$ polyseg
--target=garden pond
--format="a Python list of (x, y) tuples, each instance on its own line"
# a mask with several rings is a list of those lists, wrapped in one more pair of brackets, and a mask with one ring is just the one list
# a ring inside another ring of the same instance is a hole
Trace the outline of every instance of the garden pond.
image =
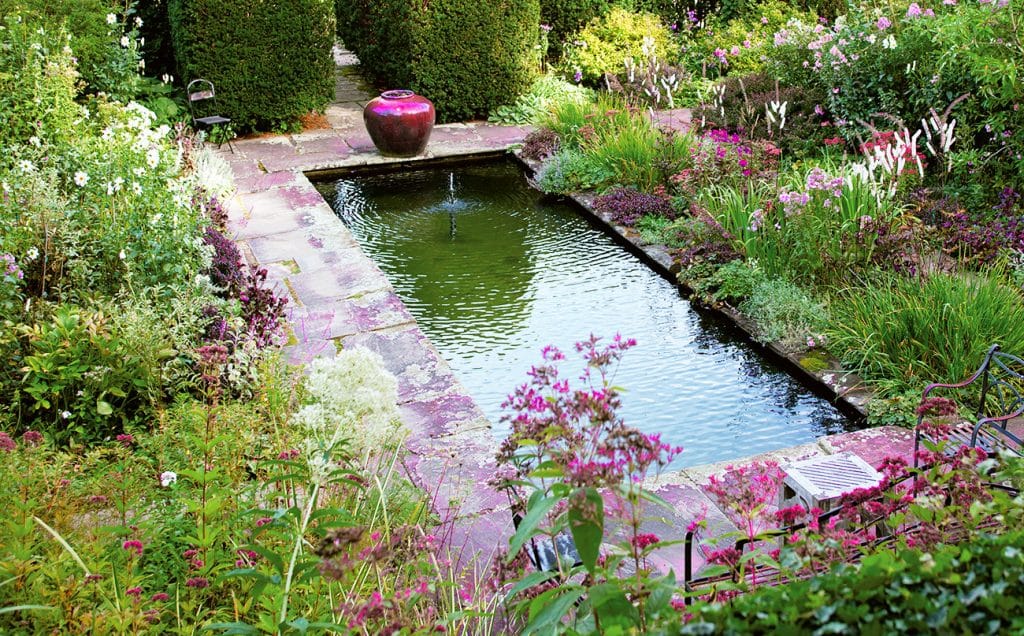
[(490, 420), (497, 440), (508, 434), (501, 403), (541, 360), (541, 347), (552, 343), (568, 355), (561, 374), (575, 382), (583, 363), (574, 361), (573, 344), (594, 334), (609, 337), (617, 333), (637, 339), (637, 346), (625, 354), (613, 382), (624, 389), (622, 414), (626, 422), (685, 449), (673, 464), (682, 467), (728, 460), (812, 441), (819, 436), (849, 430), (855, 424), (830, 403), (757, 351), (736, 328), (716, 315), (696, 310), (675, 285), (658, 274), (593, 223), (570, 202), (552, 200), (531, 187), (517, 164), (504, 161), (346, 177), (316, 185), (367, 253), (381, 267), (421, 327)]

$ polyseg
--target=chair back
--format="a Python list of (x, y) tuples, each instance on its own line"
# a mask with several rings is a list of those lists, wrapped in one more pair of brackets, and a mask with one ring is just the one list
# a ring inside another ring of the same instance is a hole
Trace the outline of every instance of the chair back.
[(216, 93), (214, 85), (211, 81), (201, 78), (192, 80), (188, 84), (186, 90), (191, 115), (194, 123), (198, 120), (211, 114), (217, 112), (216, 101)]
[(1019, 416), (1024, 409), (1024, 360), (1017, 356), (1000, 351), (997, 344), (990, 349), (988, 364), (984, 374), (979, 406), (979, 417), (989, 417), (1013, 414)]

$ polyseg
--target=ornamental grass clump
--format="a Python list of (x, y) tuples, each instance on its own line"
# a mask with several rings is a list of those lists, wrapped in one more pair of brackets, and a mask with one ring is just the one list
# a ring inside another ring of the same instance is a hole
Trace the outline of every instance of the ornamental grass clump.
[(998, 273), (974, 273), (954, 274), (936, 273), (921, 279), (890, 275), (844, 290), (829, 305), (832, 319), (825, 329), (831, 351), (850, 369), (890, 390), (923, 386), (929, 382), (955, 382), (967, 377), (974, 371), (987, 350), (994, 343), (999, 343), (1004, 351), (1018, 353), (1024, 351), (1024, 303), (1019, 290), (1006, 285)]

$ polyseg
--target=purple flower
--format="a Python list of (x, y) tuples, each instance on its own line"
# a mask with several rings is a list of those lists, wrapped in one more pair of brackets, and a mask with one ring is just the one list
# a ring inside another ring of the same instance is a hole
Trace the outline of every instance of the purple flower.
[[(883, 31), (889, 28), (892, 24), (890, 20), (887, 17), (883, 16), (877, 20), (876, 25), (879, 31)], [(911, 6), (917, 6), (916, 4)]]
[(17, 446), (16, 442), (5, 432), (0, 431), (0, 450), (7, 452), (11, 452), (15, 450)]
[(582, 80), (582, 73), (580, 70), (576, 70), (574, 74), (574, 82), (579, 84)]
[(137, 540), (127, 540), (123, 542), (122, 547), (124, 550), (134, 552), (136, 556), (141, 555), (144, 547), (142, 542)]
[(186, 587), (189, 587), (197, 589), (201, 589), (209, 587), (209, 582), (207, 578), (203, 577), (194, 577), (186, 580)]
[(922, 10), (918, 3), (914, 2), (909, 5), (906, 15), (910, 18), (916, 18), (922, 16)]

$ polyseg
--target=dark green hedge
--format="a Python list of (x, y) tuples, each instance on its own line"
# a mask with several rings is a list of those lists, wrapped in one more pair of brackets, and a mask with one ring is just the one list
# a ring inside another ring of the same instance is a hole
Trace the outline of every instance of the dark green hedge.
[(604, 15), (614, 6), (620, 6), (624, 3), (611, 0), (542, 0), (540, 8), (541, 22), (551, 27), (548, 55), (550, 59), (556, 60), (561, 56), (563, 43), (594, 18)]
[(462, 120), (485, 115), (494, 107), (510, 102), (529, 86), (536, 71), (536, 54), (533, 46), (538, 42), (540, 9), (538, 0), (500, 0), (485, 2), (469, 0), (338, 0), (339, 37), (358, 57), (367, 74), (386, 88), (409, 88), (433, 100), (439, 122)]
[(695, 606), (693, 620), (681, 630), (685, 634), (956, 634), (1024, 634), (1024, 532), (1017, 530), (998, 537), (980, 535), (963, 544), (941, 548), (929, 553), (904, 549), (897, 554), (885, 552), (866, 557), (859, 569), (761, 590), (736, 598), (727, 604)]
[(334, 95), (334, 66), (332, 52), (336, 29), (334, 6), (332, 0), (293, 0), (269, 2), (265, 0), (168, 0), (168, 13), (179, 76), (183, 84), (200, 76), (216, 84), (218, 105), (224, 115), (231, 117), (238, 131), (272, 129), (290, 125), (302, 115), (322, 108)]

